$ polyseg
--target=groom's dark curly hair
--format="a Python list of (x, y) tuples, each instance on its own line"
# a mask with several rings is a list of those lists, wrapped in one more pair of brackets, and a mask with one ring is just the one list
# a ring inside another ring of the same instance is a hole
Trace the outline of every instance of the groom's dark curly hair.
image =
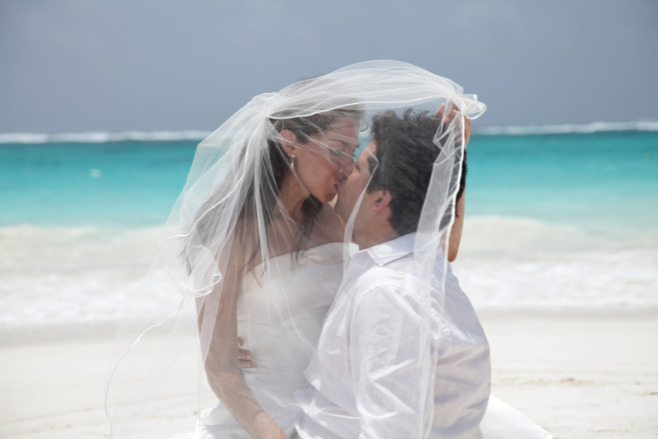
[[(372, 138), (377, 144), (375, 156), (369, 159), (369, 167), (372, 175), (367, 191), (380, 190), (390, 191), (391, 197), (391, 216), (389, 220), (394, 230), (400, 236), (416, 231), (431, 177), (434, 163), (440, 151), (440, 147), (434, 142), (440, 123), (439, 119), (426, 112), (417, 113), (408, 109), (400, 118), (393, 110), (374, 116), (371, 128)], [(461, 196), (464, 189), (466, 172), (465, 160), (461, 160), (461, 154), (456, 154), (455, 159), (461, 161), (462, 171), (457, 198)], [(444, 143), (445, 139), (439, 138), (439, 144)]]

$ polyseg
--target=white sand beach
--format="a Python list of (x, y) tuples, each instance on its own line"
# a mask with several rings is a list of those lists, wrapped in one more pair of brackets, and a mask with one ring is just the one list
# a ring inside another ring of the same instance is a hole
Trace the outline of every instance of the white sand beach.
[[(611, 316), (499, 314), (483, 315), (482, 320), (492, 348), (493, 378), (493, 394), (524, 413), (560, 439), (615, 438), (654, 438), (658, 435), (658, 341), (655, 336), (658, 331), (658, 315), (629, 315)], [(111, 337), (87, 337), (76, 340), (10, 343), (6, 339), (0, 349), (0, 437), (22, 439), (51, 438), (104, 438), (110, 435), (103, 408), (104, 390), (108, 361), (112, 347)], [(176, 417), (176, 401), (163, 401), (163, 416)]]
[(492, 350), (493, 394), (524, 413), (560, 439), (605, 438), (658, 438), (658, 341), (654, 335), (658, 329), (658, 315), (627, 316), (549, 316), (499, 316), (482, 319)]

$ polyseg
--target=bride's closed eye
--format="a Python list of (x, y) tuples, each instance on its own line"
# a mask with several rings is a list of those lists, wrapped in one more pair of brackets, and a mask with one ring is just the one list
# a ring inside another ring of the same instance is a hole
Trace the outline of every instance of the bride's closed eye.
[(340, 148), (330, 147), (332, 146), (327, 146), (331, 160), (342, 164), (353, 163), (355, 162), (355, 158), (353, 153), (351, 154), (347, 152)]

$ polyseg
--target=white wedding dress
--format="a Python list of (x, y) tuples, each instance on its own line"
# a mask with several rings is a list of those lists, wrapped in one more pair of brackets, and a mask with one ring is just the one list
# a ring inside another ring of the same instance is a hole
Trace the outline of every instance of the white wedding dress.
[[(308, 386), (303, 375), (319, 337), (324, 317), (332, 303), (341, 281), (343, 269), (343, 243), (329, 243), (301, 252), (295, 260), (289, 253), (270, 259), (270, 279), (264, 279), (262, 265), (257, 266), (245, 276), (238, 304), (238, 336), (244, 341), (243, 348), (250, 351), (256, 365), (255, 369), (243, 369), (243, 377), (261, 406), (289, 436), (294, 430), (294, 420), (300, 411), (295, 404), (294, 391)], [(250, 438), (248, 434), (220, 402), (215, 408), (203, 412), (193, 438), (198, 439)]]
[(490, 396), (489, 403), (480, 427), (483, 439), (552, 439), (553, 436), (517, 410), (511, 407), (493, 396)]
[[(301, 252), (296, 260), (289, 253), (270, 259), (272, 278), (264, 280), (262, 265), (256, 267), (246, 275), (238, 305), (238, 335), (244, 341), (243, 348), (251, 352), (257, 367), (243, 370), (243, 377), (261, 406), (290, 437), (294, 431), (294, 420), (301, 411), (295, 403), (294, 392), (308, 386), (303, 374), (319, 336), (324, 318), (332, 303), (341, 281), (343, 272), (342, 243), (329, 243)], [(553, 437), (519, 412), (492, 396), (481, 426), (482, 439), (548, 439)], [(193, 439), (248, 439), (249, 435), (220, 402), (213, 408), (203, 412), (193, 435)]]

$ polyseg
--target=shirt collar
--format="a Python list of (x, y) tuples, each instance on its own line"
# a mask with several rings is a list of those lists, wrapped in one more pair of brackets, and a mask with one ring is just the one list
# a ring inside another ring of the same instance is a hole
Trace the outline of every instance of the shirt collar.
[(384, 266), (389, 263), (402, 258), (412, 253), (413, 253), (415, 239), (416, 233), (410, 233), (394, 239), (374, 246), (360, 252), (368, 254), (375, 263), (380, 266)]

